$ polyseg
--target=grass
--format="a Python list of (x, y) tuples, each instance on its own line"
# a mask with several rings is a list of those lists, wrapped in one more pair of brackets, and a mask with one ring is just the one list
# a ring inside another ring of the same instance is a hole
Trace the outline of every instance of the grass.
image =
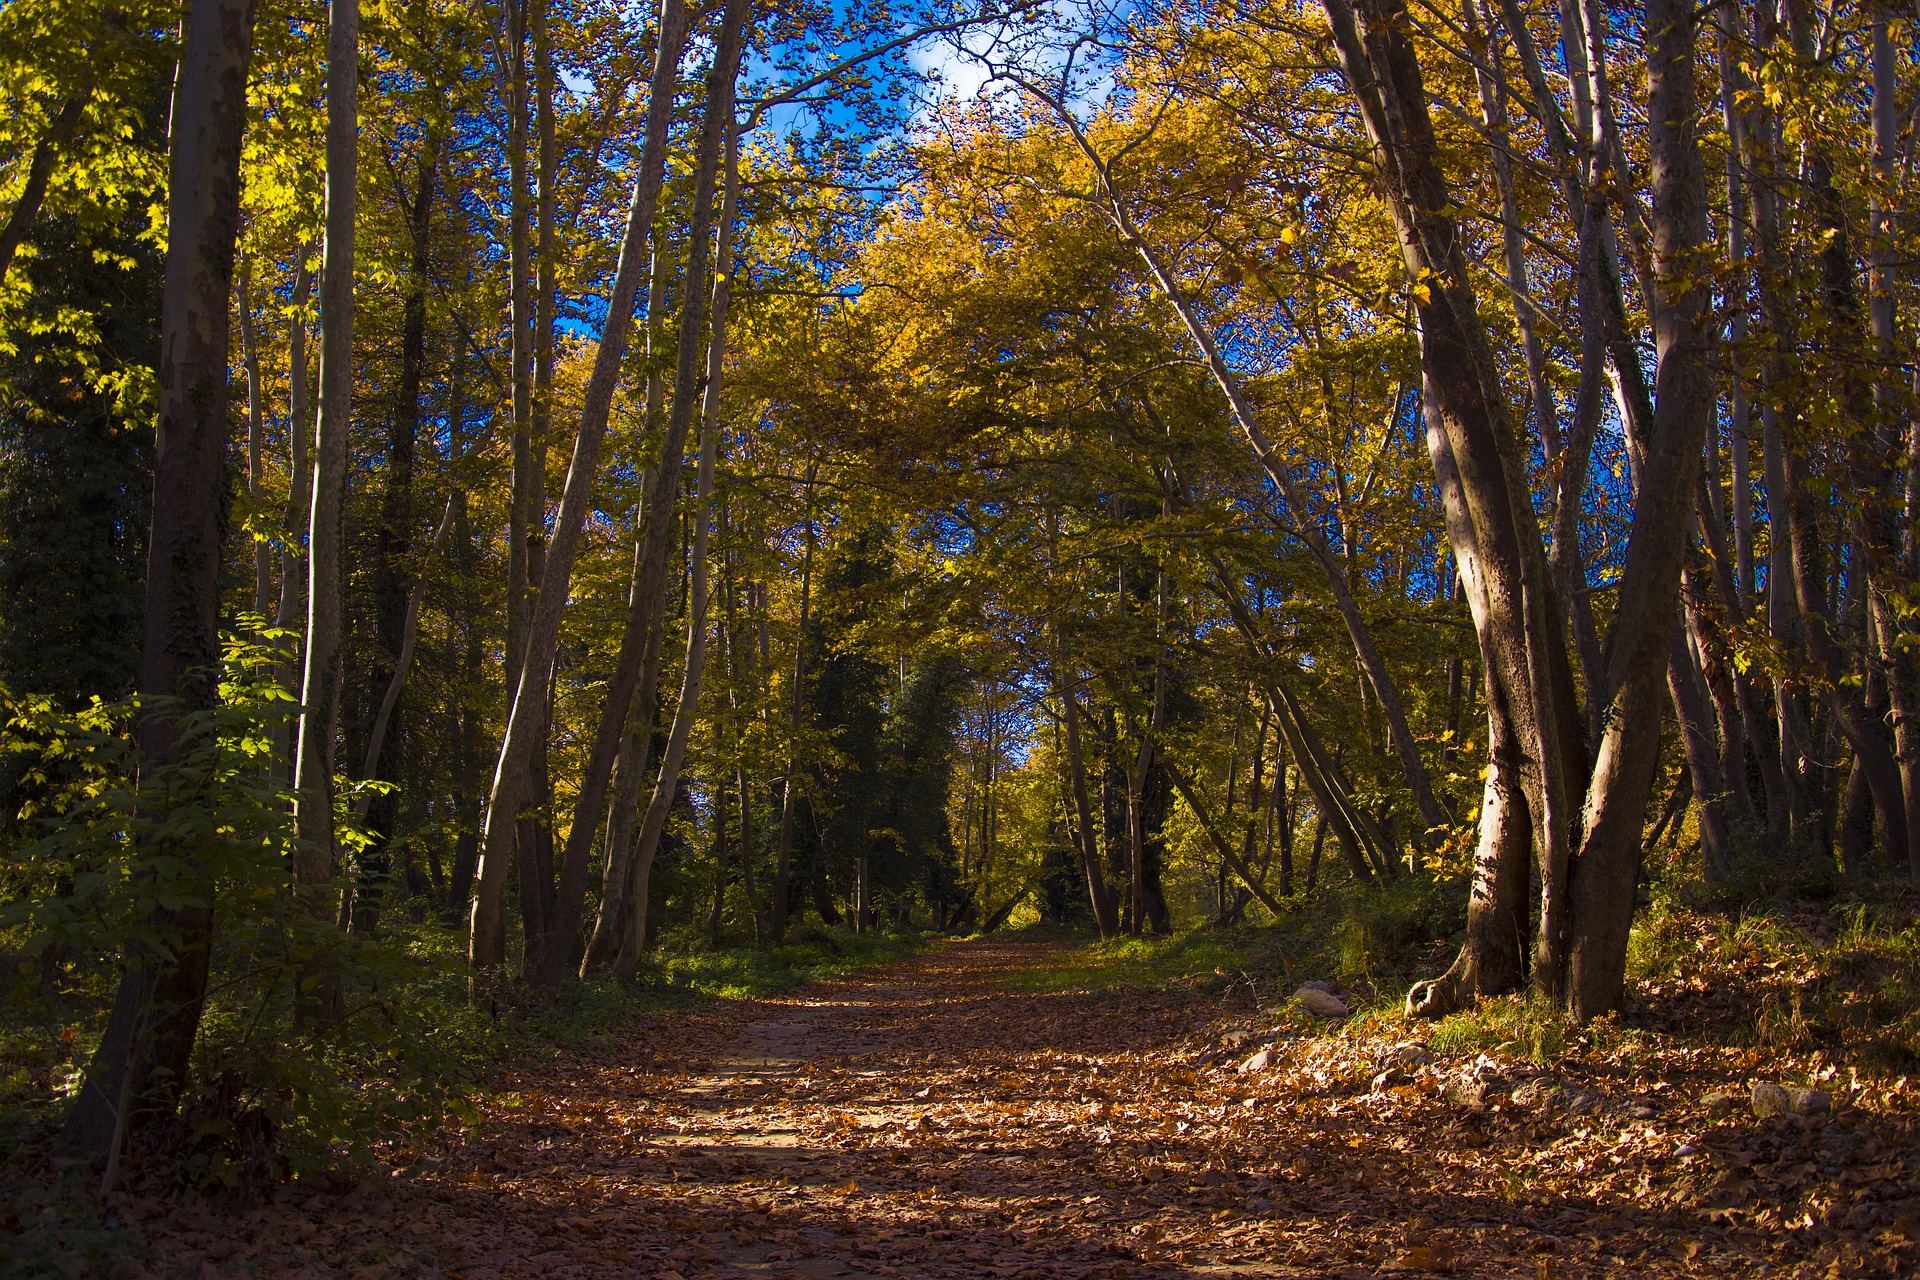
[[(1920, 897), (1903, 885), (1824, 873), (1801, 858), (1786, 867), (1745, 865), (1713, 888), (1677, 876), (1655, 887), (1630, 936), (1624, 1013), (1578, 1028), (1548, 1001), (1526, 993), (1484, 1000), (1425, 1029), (1429, 1044), (1448, 1053), (1500, 1052), (1546, 1065), (1572, 1052), (1633, 1052), (1636, 1044), (1705, 1044), (1811, 1057), (1880, 1078), (1920, 1072)], [(1109, 991), (1133, 988), (1182, 988), (1226, 994), (1237, 989), (1262, 1006), (1275, 1004), (1307, 979), (1327, 979), (1349, 994), (1359, 1030), (1399, 1023), (1401, 999), (1414, 980), (1438, 973), (1452, 959), (1465, 913), (1461, 889), (1408, 879), (1336, 905), (1322, 900), (1260, 927), (1196, 929), (1169, 937), (1081, 943), (1011, 980), (1032, 989)]]
[(1122, 938), (1067, 948), (1052, 962), (1012, 979), (1022, 985), (1043, 990), (1095, 990), (1179, 986), (1222, 993), (1241, 988), (1257, 1003), (1274, 1003), (1308, 980), (1333, 981), (1356, 995), (1366, 1009), (1395, 1005), (1433, 956), (1451, 954), (1464, 913), (1464, 891), (1455, 886), (1407, 877), (1376, 891), (1360, 893), (1337, 906), (1325, 900), (1296, 901), (1288, 914), (1268, 924), (1225, 928), (1204, 927), (1158, 938)]
[(804, 983), (833, 977), (912, 954), (927, 945), (924, 935), (908, 932), (855, 935), (848, 930), (811, 928), (779, 948), (762, 949), (740, 948), (669, 955), (657, 960), (652, 969), (653, 986), (650, 993), (655, 1000), (672, 999), (679, 992), (710, 999), (742, 999), (777, 994)]

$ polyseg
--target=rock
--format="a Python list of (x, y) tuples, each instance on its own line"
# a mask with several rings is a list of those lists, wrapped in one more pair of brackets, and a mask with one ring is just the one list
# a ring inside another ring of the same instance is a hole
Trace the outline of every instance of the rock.
[(1300, 989), (1296, 992), (1296, 996), (1308, 990), (1315, 990), (1332, 994), (1332, 989), (1329, 984), (1321, 980), (1312, 980), (1302, 985)]
[(1756, 1117), (1766, 1117), (1791, 1113), (1794, 1101), (1787, 1091), (1778, 1084), (1767, 1081), (1759, 1081), (1753, 1085), (1750, 1097), (1751, 1108)]
[(1597, 1113), (1607, 1105), (1607, 1098), (1601, 1093), (1571, 1087), (1547, 1077), (1537, 1077), (1516, 1087), (1511, 1095), (1511, 1102), (1518, 1108), (1536, 1111), (1544, 1115), (1560, 1112), (1581, 1116)]
[(1561, 1089), (1557, 1082), (1547, 1078), (1537, 1077), (1525, 1081), (1512, 1091), (1510, 1098), (1513, 1105), (1525, 1110), (1550, 1109), (1551, 1105), (1550, 1095)]
[(1797, 1088), (1787, 1091), (1792, 1114), (1808, 1117), (1830, 1114), (1832, 1108), (1832, 1098), (1827, 1092), (1814, 1088)]
[(1315, 1016), (1332, 1018), (1348, 1016), (1350, 1011), (1347, 1005), (1325, 988), (1325, 984), (1309, 983), (1298, 989), (1293, 995), (1302, 1007)]
[(1738, 1110), (1746, 1098), (1738, 1089), (1721, 1089), (1708, 1094), (1701, 1100), (1711, 1114), (1721, 1116), (1730, 1114)]
[(1430, 1057), (1418, 1043), (1406, 1042), (1395, 1046), (1382, 1055), (1377, 1069), (1384, 1072), (1391, 1071), (1409, 1071), (1430, 1061)]
[(1277, 1053), (1271, 1049), (1263, 1049), (1251, 1055), (1238, 1066), (1237, 1071), (1244, 1075), (1252, 1074), (1267, 1070), (1274, 1066), (1278, 1059)]

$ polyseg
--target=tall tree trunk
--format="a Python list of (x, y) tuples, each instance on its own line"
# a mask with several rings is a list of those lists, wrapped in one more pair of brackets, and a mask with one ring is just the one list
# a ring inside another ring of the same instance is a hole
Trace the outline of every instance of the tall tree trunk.
[[(273, 622), (276, 627), (292, 634), (282, 642), (285, 659), (280, 665), (280, 682), (293, 689), (304, 661), (302, 641), (298, 637), (305, 610), (304, 550), (311, 507), (309, 446), (316, 425), (310, 401), (306, 322), (302, 313), (310, 297), (314, 274), (307, 261), (307, 246), (296, 251), (299, 260), (291, 300), (289, 326), (288, 499), (283, 518), (279, 597)], [(290, 716), (278, 728), (276, 741), (277, 773), (291, 782), (295, 763), (298, 721)]]
[[(239, 270), (239, 312), (243, 365), (247, 383), (247, 491), (250, 505), (257, 516), (262, 504), (264, 477), (264, 393), (260, 355), (252, 307), (251, 266), (243, 257)], [(252, 539), (253, 581), (252, 609), (264, 621), (267, 617), (269, 591), (271, 583), (269, 546), (266, 540), (257, 536)]]
[(710, 529), (714, 458), (718, 446), (720, 377), (725, 350), (725, 323), (731, 268), (732, 220), (738, 182), (729, 182), (725, 196), (712, 297), (712, 326), (708, 325), (707, 259), (714, 218), (714, 191), (722, 153), (731, 146), (734, 131), (733, 96), (751, 0), (727, 0), (707, 82), (706, 105), (697, 157), (673, 394), (663, 448), (661, 488), (654, 495), (649, 521), (648, 598), (664, 589), (671, 498), (678, 481), (679, 453), (693, 415), (703, 352), (707, 376), (699, 478), (696, 487), (696, 525), (691, 570), (687, 650), (680, 701), (661, 764), (659, 777), (640, 832), (630, 875), (631, 922), (613, 966), (618, 977), (631, 977), (646, 946), (645, 928), (651, 863), (678, 783), (679, 768), (696, 709), (706, 645), (706, 552)]
[[(389, 414), (386, 447), (386, 487), (382, 497), (375, 566), (375, 634), (386, 669), (385, 691), (369, 733), (361, 779), (398, 783), (402, 719), (398, 711), (411, 658), (424, 575), (412, 564), (416, 457), (421, 420), (421, 389), (425, 360), (433, 197), (439, 138), (430, 131), (423, 141), (415, 187), (407, 209), (410, 235), (409, 270), (401, 315), (400, 375)], [(391, 872), (390, 847), (398, 821), (399, 794), (387, 792), (358, 804), (367, 817), (368, 842), (356, 854), (351, 910), (346, 914), (352, 933), (373, 934)], [(443, 537), (452, 513), (450, 503), (433, 539)]]
[[(203, 744), (184, 732), (180, 717), (215, 705), (220, 651), (217, 630), (218, 577), (222, 559), (222, 467), (228, 442), (230, 312), (240, 189), (239, 171), (254, 15), (248, 0), (190, 0), (171, 106), (167, 261), (163, 280), (155, 468), (140, 690), (149, 701), (138, 730), (145, 779), (184, 761)], [(169, 944), (164, 948), (131, 946), (111, 1014), (60, 1138), (64, 1154), (94, 1160), (113, 1161), (128, 1134), (172, 1112), (183, 1090), (205, 996), (213, 926), (210, 875), (191, 850), (160, 846), (150, 851), (161, 864), (188, 859), (182, 904), (157, 910), (154, 921)], [(159, 698), (180, 700), (170, 709), (156, 704)]]
[(627, 887), (629, 919), (613, 968), (616, 979), (631, 980), (649, 943), (647, 932), (651, 866), (679, 784), (680, 768), (697, 709), (707, 644), (708, 580), (706, 559), (709, 536), (714, 459), (718, 435), (717, 424), (709, 424), (703, 435), (696, 490), (696, 529), (690, 555), (692, 580), (687, 618), (687, 643), (681, 691), (652, 796), (639, 833)]
[(1646, 806), (1659, 746), (1659, 700), (1678, 617), (1677, 603), (1701, 459), (1717, 400), (1709, 364), (1712, 342), (1709, 288), (1697, 277), (1697, 259), (1707, 243), (1705, 170), (1695, 129), (1696, 10), (1685, 0), (1650, 0), (1645, 17), (1648, 35), (1647, 114), (1652, 202), (1651, 231), (1655, 292), (1652, 303), (1657, 362), (1655, 402), (1629, 548), (1608, 641), (1610, 704), (1588, 795), (1579, 850), (1570, 878), (1574, 930), (1568, 953), (1567, 1004), (1583, 1020), (1616, 1009), (1623, 998), (1626, 955)]
[[(493, 781), (481, 849), (477, 892), (470, 929), (469, 958), (473, 970), (483, 973), (500, 965), (505, 957), (504, 903), (506, 875), (532, 754), (545, 729), (547, 681), (581, 531), (591, 499), (591, 492), (643, 270), (644, 255), (662, 175), (675, 70), (684, 38), (684, 10), (679, 0), (663, 0), (658, 54), (650, 95), (640, 165), (605, 322), (586, 394), (568, 474)], [(699, 320), (708, 229), (699, 222), (711, 219), (713, 159), (703, 160), (704, 210), (698, 192), (687, 283), (687, 318)], [(678, 481), (679, 455), (671, 421), (662, 456), (662, 474), (649, 514), (649, 537), (657, 527), (664, 538)], [(719, 61), (737, 60), (739, 32), (745, 21), (745, 0), (731, 0), (742, 12), (731, 28), (731, 53), (724, 33)], [(648, 602), (662, 586), (662, 577), (651, 574), (643, 585)], [(681, 396), (677, 385), (673, 418), (681, 417)]]
[(809, 616), (812, 563), (816, 539), (813, 517), (813, 490), (817, 472), (817, 459), (809, 459), (804, 502), (805, 529), (801, 576), (801, 592), (791, 677), (787, 751), (783, 776), (781, 810), (776, 850), (774, 899), (772, 913), (771, 939), (775, 947), (783, 943), (790, 908), (791, 888), (791, 860), (798, 793), (797, 779), (799, 746), (804, 707), (805, 662)]
[(1063, 680), (1055, 678), (1062, 705), (1066, 749), (1075, 819), (1076, 842), (1081, 857), (1085, 882), (1096, 925), (1103, 941), (1117, 936), (1118, 928), (1111, 896), (1104, 881), (1088, 789), (1079, 720), (1078, 699), (1072, 688)]
[[(303, 843), (295, 861), (295, 879), (306, 908), (322, 919), (335, 918), (331, 887), (335, 856), (332, 799), (333, 742), (340, 695), (337, 676), (342, 629), (341, 526), (353, 401), (354, 272), (357, 195), (359, 0), (331, 0), (328, 39), (325, 228), (320, 281), (321, 350), (319, 372), (319, 403), (309, 522), (307, 616), (299, 734), (295, 768), (296, 830)], [(314, 973), (300, 980), (306, 1017), (320, 1021), (337, 1020), (343, 1007), (334, 957), (320, 956)]]

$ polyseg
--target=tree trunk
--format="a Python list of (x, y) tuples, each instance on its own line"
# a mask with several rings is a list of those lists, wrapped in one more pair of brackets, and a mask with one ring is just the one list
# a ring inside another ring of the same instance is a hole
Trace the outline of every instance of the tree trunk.
[(641, 827), (629, 880), (630, 924), (613, 965), (617, 978), (631, 978), (647, 945), (646, 920), (651, 865), (677, 786), (680, 765), (695, 714), (705, 655), (707, 599), (706, 555), (711, 525), (711, 496), (719, 430), (719, 400), (731, 266), (732, 220), (738, 181), (728, 183), (720, 224), (710, 333), (705, 309), (707, 256), (714, 215), (714, 189), (722, 151), (733, 146), (733, 96), (750, 9), (750, 0), (727, 0), (707, 87), (707, 103), (696, 162), (694, 204), (691, 217), (673, 395), (663, 451), (661, 488), (654, 495), (649, 524), (650, 542), (659, 528), (658, 556), (648, 561), (650, 595), (664, 589), (668, 524), (666, 505), (677, 482), (678, 452), (694, 411), (702, 351), (707, 355), (701, 453), (695, 500), (697, 514), (691, 568), (687, 647), (681, 693), (652, 798)]
[[(239, 172), (254, 15), (248, 0), (192, 0), (187, 12), (171, 108), (167, 261), (162, 292), (155, 469), (140, 688), (148, 703), (138, 729), (144, 779), (183, 761), (201, 745), (182, 731), (180, 716), (211, 708), (218, 695), (218, 580), (222, 557), (223, 463), (227, 446), (230, 313), (240, 190)], [(84, 1159), (113, 1162), (128, 1135), (172, 1112), (183, 1090), (205, 996), (213, 926), (210, 876), (191, 849), (153, 849), (163, 863), (188, 859), (183, 904), (155, 912), (169, 947), (130, 947), (112, 1012), (59, 1140), (63, 1153)], [(157, 699), (179, 699), (172, 709), (156, 704)]]
[(1092, 816), (1080, 730), (1077, 698), (1072, 689), (1057, 677), (1056, 683), (1062, 703), (1065, 739), (1075, 820), (1076, 842), (1081, 856), (1085, 881), (1096, 925), (1103, 941), (1117, 936), (1118, 930), (1113, 903), (1102, 874), (1096, 831)]
[(679, 772), (697, 708), (707, 642), (708, 582), (706, 559), (709, 536), (714, 460), (718, 434), (717, 423), (710, 423), (703, 435), (696, 490), (696, 528), (690, 557), (692, 579), (687, 620), (687, 643), (681, 691), (652, 796), (639, 833), (627, 887), (629, 919), (613, 967), (616, 979), (631, 980), (649, 943), (647, 928), (651, 867), (679, 782)]
[[(300, 723), (295, 769), (296, 831), (303, 843), (295, 859), (295, 877), (302, 900), (315, 916), (332, 920), (336, 914), (331, 887), (335, 860), (331, 776), (333, 737), (340, 695), (337, 676), (342, 629), (341, 524), (352, 414), (355, 234), (357, 187), (359, 0), (331, 0), (328, 38), (325, 226), (320, 283), (321, 350), (319, 372), (319, 410), (309, 516), (307, 613)], [(343, 1012), (337, 972), (332, 956), (321, 956), (311, 977), (301, 977), (305, 1018), (332, 1022)]]
[(791, 889), (791, 859), (797, 796), (798, 753), (804, 707), (805, 661), (810, 601), (811, 569), (816, 540), (813, 518), (813, 488), (817, 473), (817, 459), (809, 459), (804, 501), (805, 529), (801, 577), (801, 592), (790, 689), (788, 749), (784, 770), (780, 821), (777, 841), (771, 941), (776, 946), (783, 944), (790, 907)]
[[(680, 0), (662, 0), (659, 47), (649, 101), (641, 159), (605, 321), (581, 415), (576, 442), (533, 616), (494, 776), (481, 845), (477, 893), (470, 927), (469, 962), (477, 973), (497, 968), (505, 958), (504, 902), (507, 870), (533, 751), (545, 730), (547, 681), (581, 531), (591, 499), (591, 491), (629, 331), (662, 174), (675, 71), (684, 36), (684, 12)], [(663, 539), (678, 481), (679, 447), (670, 426), (662, 457), (662, 476), (649, 513), (649, 537), (657, 527)], [(704, 292), (697, 275), (704, 270), (706, 239), (698, 198), (687, 285), (687, 312), (696, 319)], [(712, 160), (707, 160), (703, 182), (707, 219), (711, 217)], [(644, 585), (648, 603), (661, 586), (661, 578), (652, 575)], [(736, 49), (743, 13), (731, 37)], [(682, 397), (676, 394), (674, 416), (679, 416)]]
[[(420, 398), (426, 354), (427, 292), (430, 286), (432, 207), (438, 139), (430, 132), (423, 141), (415, 188), (409, 205), (410, 261), (401, 321), (401, 372), (390, 411), (386, 455), (386, 487), (382, 498), (375, 567), (375, 629), (381, 656), (387, 664), (385, 691), (371, 728), (360, 778), (399, 783), (400, 703), (411, 658), (425, 581), (424, 569), (413, 565), (414, 482), (417, 445), (422, 416)], [(399, 795), (390, 792), (356, 802), (359, 813), (367, 817), (368, 843), (356, 854), (351, 909), (345, 913), (352, 932), (371, 935), (377, 929), (381, 902), (391, 875), (390, 849), (398, 819)], [(436, 545), (451, 522), (451, 503), (432, 537)]]
[[(247, 383), (247, 491), (250, 505), (256, 513), (261, 509), (264, 478), (263, 436), (264, 432), (264, 411), (261, 363), (253, 314), (250, 263), (242, 258), (239, 271), (239, 313), (243, 365)], [(253, 579), (252, 608), (255, 615), (266, 621), (270, 586), (270, 549), (265, 540), (255, 536), (252, 541)], [(4, 265), (0, 263), (0, 278), (4, 273)]]
[(1653, 211), (1651, 225), (1655, 293), (1656, 397), (1629, 547), (1608, 643), (1610, 704), (1588, 797), (1579, 854), (1570, 876), (1574, 931), (1568, 953), (1568, 1005), (1582, 1021), (1618, 1008), (1623, 997), (1625, 966), (1646, 805), (1659, 745), (1659, 690), (1672, 650), (1679, 582), (1687, 548), (1698, 468), (1717, 402), (1709, 364), (1712, 342), (1709, 288), (1697, 275), (1696, 259), (1707, 242), (1705, 169), (1695, 131), (1696, 11), (1684, 0), (1649, 0), (1646, 17), (1648, 36), (1647, 113)]

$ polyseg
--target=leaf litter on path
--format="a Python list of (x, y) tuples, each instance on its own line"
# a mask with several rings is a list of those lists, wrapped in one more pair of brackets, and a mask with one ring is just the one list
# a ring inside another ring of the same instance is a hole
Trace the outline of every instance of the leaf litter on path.
[(1829, 1120), (1757, 1119), (1705, 1100), (1740, 1055), (1692, 1048), (1629, 1062), (1596, 1053), (1557, 1061), (1552, 1073), (1482, 1055), (1452, 1059), (1359, 1027), (1255, 1031), (1272, 1060), (1243, 1075), (1252, 1009), (1187, 992), (1032, 993), (1006, 980), (1048, 960), (1044, 946), (968, 941), (777, 997), (648, 1017), (616, 1051), (509, 1069), (469, 1126), (443, 1135), (441, 1150), (338, 1196), (284, 1189), (272, 1206), (237, 1215), (154, 1205), (147, 1231), (164, 1275), (509, 1280), (538, 1276), (798, 1280), (993, 1277), (997, 1280), (1123, 1280), (1183, 1276), (1349, 1277), (1418, 1274), (1532, 1277), (1911, 1274), (1920, 1237), (1912, 1115), (1906, 1108), (1843, 1107)]

